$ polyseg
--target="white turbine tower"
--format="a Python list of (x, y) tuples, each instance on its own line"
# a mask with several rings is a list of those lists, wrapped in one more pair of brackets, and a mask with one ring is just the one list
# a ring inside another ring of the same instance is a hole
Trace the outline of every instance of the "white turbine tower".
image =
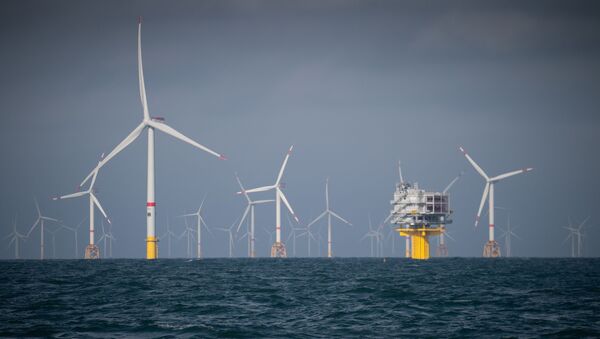
[[(444, 224), (443, 224), (439, 226), (442, 228), (442, 232), (440, 233), (439, 244), (437, 251), (437, 256), (440, 257), (447, 257), (448, 255), (448, 251), (447, 247), (445, 243), (446, 230)], [(464, 172), (461, 171), (458, 176), (453, 179), (446, 187), (443, 191), (442, 194), (446, 194), (455, 183), (461, 178), (464, 173)]]
[(298, 233), (298, 237), (306, 236), (307, 238), (307, 249), (308, 257), (311, 257), (311, 239), (315, 242), (317, 242), (317, 239), (315, 238), (313, 233), (311, 232), (309, 227), (305, 227), (307, 228), (302, 228), (303, 232), (299, 234)]
[(586, 223), (590, 217), (589, 216), (581, 222), (579, 226), (575, 228), (572, 224), (569, 218), (569, 227), (563, 227), (568, 230), (570, 233), (564, 241), (571, 239), (571, 257), (582, 257), (582, 251), (583, 237), (585, 237), (581, 232)]
[(234, 229), (236, 222), (237, 224), (237, 220), (228, 228), (216, 228), (216, 230), (222, 231), (228, 233), (229, 251), (229, 258), (232, 258), (233, 256), (234, 237), (233, 236), (233, 227)]
[(167, 226), (167, 231), (161, 237), (161, 239), (167, 237), (168, 251), (168, 257), (171, 258), (172, 256), (172, 250), (171, 252), (172, 244), (172, 238), (177, 238), (177, 237), (171, 230), (169, 217), (167, 217), (167, 222), (166, 220)]
[(141, 123), (102, 160), (98, 165), (83, 181), (81, 185), (85, 184), (97, 169), (103, 166), (140, 136), (144, 129), (147, 129), (148, 142), (147, 147), (148, 160), (147, 165), (147, 200), (146, 205), (147, 209), (146, 214), (147, 223), (146, 254), (146, 259), (156, 259), (158, 256), (157, 240), (155, 232), (155, 210), (156, 204), (155, 193), (154, 136), (155, 129), (160, 131), (217, 157), (224, 160), (224, 156), (196, 142), (164, 123), (164, 119), (150, 116), (147, 102), (142, 61), (141, 38), (141, 18), (138, 24), (138, 67), (140, 95), (143, 112), (143, 119)]
[(238, 225), (236, 232), (239, 232), (240, 228), (242, 224), (246, 219), (246, 218), (250, 212), (250, 228), (247, 233), (248, 239), (248, 256), (252, 258), (256, 257), (255, 246), (255, 206), (261, 204), (272, 202), (276, 201), (272, 199), (268, 200), (259, 200), (255, 201), (251, 200), (249, 196), (245, 190), (239, 178), (236, 173), (236, 179), (240, 187), (240, 189), (247, 201), (247, 206), (241, 219)]
[(369, 215), (369, 230), (361, 239), (361, 241), (367, 238), (370, 238), (371, 257), (375, 256), (374, 255), (374, 250), (373, 252), (374, 246), (374, 239), (376, 242), (376, 251), (379, 252), (379, 243), (380, 239), (379, 232), (373, 229), (372, 222), (371, 223), (371, 218)]
[[(99, 240), (98, 243), (103, 242), (104, 252), (105, 258), (112, 258), (112, 255), (113, 241), (117, 241), (113, 235), (111, 230), (109, 229), (107, 233), (105, 230), (104, 223), (102, 220), (101, 227), (102, 235)], [(108, 245), (108, 250), (107, 248)]]
[(486, 183), (483, 193), (478, 212), (476, 217), (475, 226), (478, 225), (482, 210), (489, 195), (489, 241), (485, 244), (483, 254), (484, 257), (501, 257), (500, 248), (494, 237), (494, 186), (497, 182), (512, 176), (533, 170), (533, 168), (526, 168), (509, 172), (490, 178), (483, 170), (468, 154), (463, 147), (459, 147), (460, 150), (465, 156), (469, 162), (480, 175), (485, 179)]
[[(102, 160), (99, 163), (97, 168), (93, 170), (90, 184), (87, 190), (52, 198), (54, 200), (75, 198), (85, 196), (89, 196), (89, 243), (85, 250), (84, 259), (100, 259), (100, 252), (98, 247), (95, 243), (95, 218), (94, 213), (96, 206), (110, 225), (111, 222), (95, 194), (94, 187)], [(104, 253), (105, 257), (106, 253)]]
[(40, 227), (40, 259), (43, 260), (44, 258), (44, 233), (45, 221), (49, 221), (59, 223), (59, 220), (52, 218), (44, 216), (41, 213), (37, 199), (34, 199), (35, 204), (38, 215), (38, 217), (35, 222), (30, 229), (25, 237), (28, 238), (34, 229), (39, 225)]
[(506, 257), (512, 257), (511, 238), (514, 237), (518, 239), (521, 240), (521, 238), (513, 231), (517, 228), (512, 228), (511, 221), (511, 217), (510, 212), (508, 212), (507, 219), (507, 229), (505, 230), (503, 235), (505, 244)]
[(295, 214), (287, 199), (281, 190), (282, 186), (281, 181), (286, 165), (293, 149), (293, 144), (289, 149), (285, 157), (277, 178), (275, 184), (270, 186), (265, 186), (243, 191), (237, 192), (237, 194), (242, 194), (262, 192), (273, 190), (275, 191), (276, 216), (275, 221), (276, 235), (276, 239), (271, 249), (271, 257), (287, 257), (285, 246), (281, 240), (281, 202), (283, 202), (296, 221), (299, 222), (299, 220)]
[(72, 232), (73, 232), (74, 236), (75, 244), (75, 258), (78, 258), (79, 253), (78, 250), (78, 232), (80, 228), (83, 224), (85, 220), (84, 218), (75, 228), (64, 225), (62, 227)]
[(20, 259), (19, 242), (20, 241), (26, 239), (26, 236), (22, 234), (17, 231), (17, 215), (15, 215), (15, 218), (13, 224), (13, 229), (11, 233), (5, 237), (5, 240), (10, 239), (8, 246), (10, 247), (14, 242), (15, 255), (15, 259)]
[(202, 227), (203, 225), (210, 234), (210, 230), (204, 220), (201, 214), (202, 212), (202, 208), (206, 197), (205, 195), (197, 211), (193, 213), (182, 215), (179, 217), (196, 217), (197, 219), (197, 227), (196, 231), (197, 237), (197, 257), (198, 259), (202, 258), (202, 248), (201, 244), (202, 234)]
[(332, 227), (331, 220), (332, 216), (336, 218), (347, 225), (352, 226), (352, 224), (344, 219), (340, 216), (331, 210), (329, 204), (329, 192), (328, 185), (329, 179), (327, 177), (325, 187), (325, 197), (326, 207), (325, 211), (311, 222), (309, 223), (307, 227), (311, 226), (324, 217), (327, 216), (328, 236), (328, 257), (330, 258), (333, 256), (332, 251)]

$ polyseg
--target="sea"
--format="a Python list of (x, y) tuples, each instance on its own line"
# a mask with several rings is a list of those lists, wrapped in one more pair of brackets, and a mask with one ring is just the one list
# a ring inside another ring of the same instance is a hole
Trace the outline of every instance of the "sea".
[(494, 259), (472, 258), (442, 258), (423, 261), (400, 258), (334, 258), (240, 259), (164, 259), (149, 261), (139, 259), (91, 260), (40, 260), (0, 261), (0, 337), (151, 338), (409, 338), (579, 337), (600, 337), (600, 259), (586, 258), (577, 259), (507, 258)]

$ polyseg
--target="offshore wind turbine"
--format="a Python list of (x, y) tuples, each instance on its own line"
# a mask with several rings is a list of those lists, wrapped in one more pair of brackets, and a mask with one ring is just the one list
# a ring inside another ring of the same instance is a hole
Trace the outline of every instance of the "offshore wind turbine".
[(287, 257), (287, 254), (285, 246), (281, 240), (281, 202), (283, 202), (298, 224), (299, 220), (287, 200), (287, 199), (281, 190), (282, 186), (281, 181), (287, 163), (293, 149), (293, 144), (289, 149), (285, 157), (274, 185), (260, 187), (244, 191), (237, 192), (237, 194), (242, 194), (262, 192), (273, 190), (275, 191), (275, 200), (276, 214), (275, 218), (276, 238), (275, 242), (272, 246), (271, 251), (271, 257)]
[[(446, 230), (444, 224), (443, 224), (439, 226), (442, 228), (442, 232), (440, 234), (439, 243), (438, 248), (436, 252), (438, 257), (447, 257), (448, 255), (448, 251), (447, 247), (445, 243)], [(443, 191), (442, 194), (446, 194), (455, 183), (461, 178), (464, 173), (465, 172), (461, 171), (458, 176), (453, 179), (446, 187)]]
[(8, 246), (10, 247), (14, 242), (15, 255), (15, 259), (20, 259), (19, 242), (20, 241), (26, 239), (26, 236), (22, 234), (17, 231), (17, 220), (18, 218), (16, 214), (13, 223), (13, 229), (11, 233), (4, 238), (6, 239), (10, 239)]
[(303, 232), (299, 234), (298, 233), (298, 237), (306, 236), (307, 238), (307, 249), (308, 257), (311, 257), (311, 239), (316, 242), (317, 242), (317, 239), (315, 238), (313, 233), (311, 232), (309, 227), (304, 227), (306, 228), (302, 228)]
[(28, 238), (34, 229), (39, 225), (40, 227), (40, 259), (43, 260), (44, 258), (44, 233), (45, 221), (56, 222), (54, 223), (59, 223), (59, 220), (52, 218), (44, 216), (41, 213), (37, 199), (34, 198), (34, 200), (38, 216), (34, 224), (33, 224), (25, 237)]
[[(102, 235), (98, 242), (98, 243), (103, 242), (104, 252), (106, 254), (104, 254), (106, 258), (112, 258), (112, 246), (113, 248), (112, 242), (116, 240), (113, 235), (111, 229), (107, 233), (105, 230), (104, 223), (102, 220), (101, 227)], [(108, 251), (107, 248), (107, 240), (108, 242)]]
[(326, 207), (325, 211), (306, 226), (309, 227), (327, 215), (328, 237), (328, 257), (330, 258), (333, 256), (332, 251), (332, 227), (331, 220), (332, 216), (336, 218), (346, 224), (352, 227), (352, 224), (331, 210), (329, 204), (329, 191), (328, 187), (329, 179), (328, 177), (325, 184), (325, 197)]
[(228, 234), (229, 248), (229, 258), (232, 258), (233, 256), (233, 250), (234, 242), (233, 233), (232, 231), (237, 221), (236, 221), (228, 228), (215, 228), (218, 230), (229, 233)]
[(240, 189), (247, 201), (247, 206), (239, 223), (236, 232), (239, 232), (240, 228), (242, 224), (246, 219), (246, 218), (250, 212), (250, 228), (247, 233), (248, 237), (248, 255), (252, 258), (256, 257), (255, 246), (255, 206), (261, 204), (272, 202), (276, 201), (272, 199), (268, 200), (259, 200), (255, 201), (251, 200), (247, 192), (245, 191), (240, 179), (236, 174), (236, 179), (240, 187)]
[(167, 222), (166, 220), (167, 226), (167, 231), (161, 237), (161, 239), (167, 237), (168, 251), (168, 257), (170, 258), (172, 257), (171, 252), (172, 254), (171, 250), (172, 246), (171, 247), (172, 239), (173, 237), (177, 237), (171, 230), (170, 225), (170, 221), (168, 215), (167, 217)]
[(91, 182), (87, 190), (52, 198), (54, 200), (58, 200), (74, 198), (85, 196), (89, 196), (89, 243), (86, 248), (84, 258), (87, 259), (100, 259), (100, 252), (98, 247), (95, 243), (95, 218), (94, 213), (96, 206), (110, 225), (111, 222), (95, 194), (94, 185), (95, 185), (100, 166), (101, 160), (96, 168), (92, 172)]
[(187, 239), (187, 252), (186, 254), (188, 258), (191, 258), (192, 256), (191, 243), (194, 239), (194, 232), (193, 228), (190, 227), (188, 223), (187, 218), (184, 218), (185, 228), (181, 235), (177, 237), (179, 239), (183, 238), (185, 235)]
[(79, 254), (78, 249), (78, 232), (80, 227), (82, 226), (85, 219), (84, 219), (75, 227), (71, 227), (64, 225), (61, 226), (74, 233), (75, 247), (75, 258), (77, 258)]
[(299, 227), (294, 227), (291, 221), (287, 215), (288, 224), (288, 228), (289, 227), (291, 231), (287, 239), (288, 243), (292, 238), (293, 244), (292, 251), (293, 257), (296, 257), (296, 241), (297, 237), (299, 237), (301, 233), (304, 229)]
[(146, 218), (147, 222), (146, 253), (146, 259), (157, 259), (158, 255), (158, 250), (155, 223), (155, 210), (156, 206), (155, 191), (155, 150), (154, 146), (155, 136), (155, 130), (160, 131), (219, 158), (225, 161), (226, 157), (194, 141), (171, 127), (164, 122), (164, 118), (154, 117), (150, 116), (147, 100), (144, 79), (142, 60), (141, 39), (141, 17), (138, 23), (138, 48), (137, 52), (138, 62), (138, 71), (140, 95), (143, 113), (143, 119), (141, 123), (109, 153), (83, 181), (80, 186), (84, 185), (89, 180), (93, 173), (103, 166), (140, 136), (143, 131), (147, 129), (147, 152), (148, 156), (147, 167), (147, 187)]
[(379, 232), (374, 230), (372, 226), (371, 218), (369, 215), (369, 230), (361, 239), (361, 241), (367, 238), (370, 238), (371, 258), (372, 257), (374, 256), (373, 245), (374, 247), (374, 240), (376, 240), (377, 244), (377, 253), (378, 251), (379, 246), (378, 244), (380, 240), (379, 236)]
[(202, 227), (203, 225), (210, 234), (210, 230), (202, 217), (201, 212), (202, 214), (202, 209), (206, 196), (207, 195), (205, 195), (201, 202), (201, 203), (197, 211), (193, 213), (181, 215), (180, 217), (186, 218), (187, 217), (196, 217), (197, 219), (197, 231), (196, 229), (197, 237), (197, 257), (198, 259), (202, 258), (202, 248), (201, 244), (202, 234)]
[(490, 178), (483, 170), (469, 155), (464, 149), (463, 147), (459, 147), (460, 151), (464, 154), (466, 158), (478, 173), (483, 177), (486, 182), (479, 208), (475, 222), (475, 228), (478, 224), (481, 213), (486, 201), (489, 196), (489, 201), (488, 205), (489, 209), (489, 238), (484, 247), (483, 254), (484, 257), (500, 257), (501, 255), (499, 246), (494, 237), (494, 185), (498, 182), (509, 177), (534, 170), (531, 168), (525, 168), (498, 175)]
[(504, 236), (505, 245), (506, 257), (512, 257), (511, 252), (512, 254), (511, 247), (511, 237), (514, 237), (520, 240), (522, 239), (515, 233), (514, 232), (515, 229), (511, 227), (511, 218), (510, 211), (507, 216), (507, 228), (504, 232), (503, 236)]

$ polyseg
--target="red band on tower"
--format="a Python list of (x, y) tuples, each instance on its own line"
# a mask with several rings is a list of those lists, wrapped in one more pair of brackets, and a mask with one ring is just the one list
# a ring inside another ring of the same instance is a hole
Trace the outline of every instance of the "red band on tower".
[(156, 205), (156, 203), (154, 202), (147, 202), (147, 207), (155, 207)]

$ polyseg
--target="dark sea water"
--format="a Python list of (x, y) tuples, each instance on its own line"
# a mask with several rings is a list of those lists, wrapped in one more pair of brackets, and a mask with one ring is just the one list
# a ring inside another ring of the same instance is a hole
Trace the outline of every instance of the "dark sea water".
[(144, 260), (58, 261), (0, 261), (0, 336), (115, 337), (361, 337), (600, 337), (600, 259), (434, 259), (427, 261), (400, 259), (364, 259), (249, 259), (161, 260), (150, 262)]

